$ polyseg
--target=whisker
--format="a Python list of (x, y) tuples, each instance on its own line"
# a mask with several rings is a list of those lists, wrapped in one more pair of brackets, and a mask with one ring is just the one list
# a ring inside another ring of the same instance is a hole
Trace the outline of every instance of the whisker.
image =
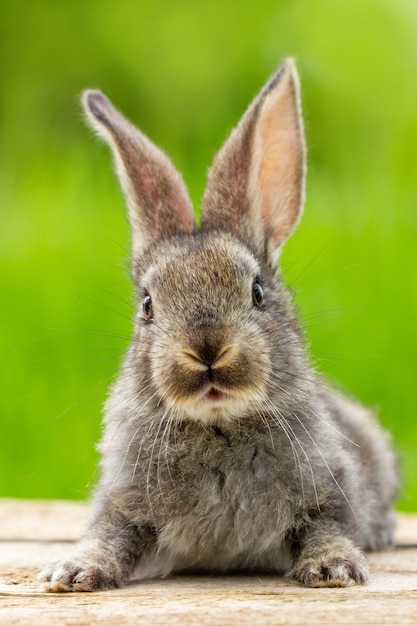
[(271, 401), (267, 396), (264, 396), (264, 401), (268, 411), (273, 419), (275, 419), (277, 424), (287, 436), (294, 454), (296, 455), (299, 469), (303, 499), (305, 498), (304, 491), (304, 480), (299, 456), (297, 451), (295, 450), (294, 445), (289, 434), (291, 433), (306, 459), (310, 471), (314, 493), (318, 510), (320, 510), (320, 506), (318, 496), (315, 479), (314, 472), (308, 455), (292, 427), (275, 405)]
[[(335, 432), (340, 436), (353, 445), (359, 448), (361, 447), (360, 445), (352, 440), (343, 433), (340, 431), (332, 424), (323, 418), (313, 410), (311, 410), (312, 414), (318, 419)], [(306, 417), (308, 417), (307, 414)]]
[(354, 516), (356, 519), (356, 514), (350, 502), (342, 488), (333, 473), (331, 469), (320, 448), (306, 427), (297, 415), (293, 413), (293, 417), (296, 419), (312, 442), (318, 452), (324, 463), (332, 479), (335, 484), (348, 505)]

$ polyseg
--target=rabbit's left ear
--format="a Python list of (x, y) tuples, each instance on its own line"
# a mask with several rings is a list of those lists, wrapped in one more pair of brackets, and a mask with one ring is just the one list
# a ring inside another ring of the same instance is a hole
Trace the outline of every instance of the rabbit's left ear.
[(202, 211), (202, 228), (229, 228), (251, 245), (255, 252), (269, 264), (275, 266), (279, 249), (293, 231), (301, 216), (304, 196), (305, 162), (305, 145), (299, 93), (298, 77), (293, 60), (287, 59), (258, 95), (216, 156), (209, 173)]
[(83, 93), (82, 102), (89, 121), (93, 127), (110, 145), (115, 159), (117, 173), (127, 201), (133, 241), (133, 254), (142, 254), (147, 247), (158, 239), (180, 233), (189, 233), (196, 229), (192, 205), (182, 178), (166, 155), (124, 117), (100, 91), (87, 90)]

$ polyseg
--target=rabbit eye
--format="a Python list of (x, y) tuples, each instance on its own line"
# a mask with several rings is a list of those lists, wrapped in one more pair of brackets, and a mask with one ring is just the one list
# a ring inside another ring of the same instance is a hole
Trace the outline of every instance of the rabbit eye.
[(143, 299), (142, 304), (143, 315), (148, 319), (151, 319), (153, 316), (152, 300), (150, 296), (146, 295)]
[(259, 306), (263, 303), (264, 299), (264, 292), (261, 286), (258, 282), (254, 282), (252, 289), (253, 300), (255, 305)]

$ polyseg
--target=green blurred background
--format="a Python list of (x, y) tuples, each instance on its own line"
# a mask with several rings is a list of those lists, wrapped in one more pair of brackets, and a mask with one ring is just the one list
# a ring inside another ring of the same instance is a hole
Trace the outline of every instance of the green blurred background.
[(100, 413), (109, 383), (113, 380), (131, 331), (132, 297), (127, 268), (129, 237), (123, 202), (106, 147), (95, 140), (83, 123), (77, 96), (84, 87), (99, 87), (172, 158), (183, 174), (198, 208), (210, 159), (249, 102), (285, 55), (295, 56), (301, 77), (309, 156), (307, 199), (303, 222), (282, 255), (286, 280), (294, 289), (316, 366), (331, 380), (376, 408), (384, 425), (391, 430), (403, 463), (404, 486), (398, 506), (403, 510), (417, 510), (417, 421), (416, 417), (417, 221), (417, 3), (411, 0), (281, 0), (253, 2), (246, 0), (177, 1), (38, 0), (2, 0), (0, 23), (0, 252), (1, 294), (0, 325), (1, 367), (0, 496), (77, 499), (86, 497), (94, 484), (97, 458), (94, 445), (100, 435)]

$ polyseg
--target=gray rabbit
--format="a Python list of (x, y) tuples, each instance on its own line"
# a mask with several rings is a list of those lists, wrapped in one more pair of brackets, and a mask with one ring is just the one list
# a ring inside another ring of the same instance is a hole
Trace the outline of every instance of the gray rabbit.
[(386, 437), (367, 410), (327, 388), (310, 366), (291, 299), (275, 269), (280, 250), (300, 219), (304, 197), (305, 151), (297, 72), (292, 61), (287, 59), (258, 95), (213, 161), (203, 201), (201, 224), (198, 228), (184, 183), (168, 158), (131, 124), (97, 91), (85, 91), (82, 102), (91, 124), (110, 145), (127, 202), (133, 235), (132, 273), (136, 287), (138, 308), (132, 343), (106, 405), (100, 480), (96, 489), (92, 518), (88, 531), (69, 557), (43, 571), (40, 576), (48, 591), (88, 591), (119, 586), (133, 576), (142, 578), (180, 572), (211, 572), (261, 571), (285, 574), (306, 585), (336, 587), (366, 582), (368, 572), (364, 551), (383, 548), (393, 542), (394, 516), (391, 506), (398, 486), (396, 457)]

